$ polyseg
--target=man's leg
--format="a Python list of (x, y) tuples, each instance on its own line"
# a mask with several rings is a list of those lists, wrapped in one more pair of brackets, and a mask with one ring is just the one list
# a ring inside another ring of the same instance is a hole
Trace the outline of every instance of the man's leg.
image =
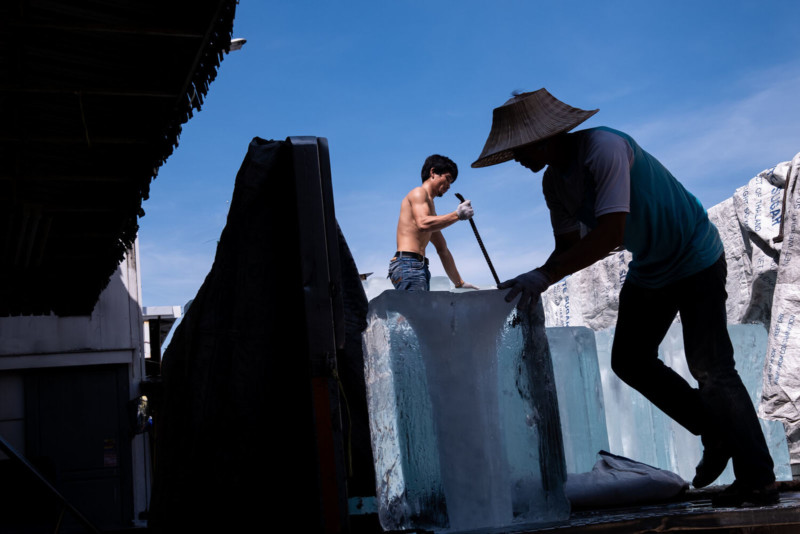
[[(724, 256), (716, 264), (707, 269), (674, 284), (683, 326), (685, 354), (690, 371), (699, 384), (699, 393), (708, 416), (703, 433), (705, 447), (709, 447), (709, 442), (721, 442), (733, 460), (734, 473), (738, 484), (747, 488), (761, 488), (774, 482), (773, 464), (752, 401), (735, 368), (732, 345), (728, 334), (725, 302), (727, 295), (725, 291), (726, 267)], [(708, 483), (714, 480), (702, 481)]]
[(699, 392), (693, 388), (678, 374), (658, 359), (658, 348), (677, 313), (677, 304), (669, 288), (649, 289), (626, 282), (621, 291), (618, 317), (612, 350), (612, 368), (619, 378), (638, 391), (666, 414), (694, 434), (700, 434), (703, 428), (703, 417)]

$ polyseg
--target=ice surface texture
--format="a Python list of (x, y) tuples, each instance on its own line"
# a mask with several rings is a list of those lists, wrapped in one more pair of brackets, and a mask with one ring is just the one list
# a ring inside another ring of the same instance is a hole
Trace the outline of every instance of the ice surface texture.
[(385, 530), (417, 528), (455, 531), (562, 520), (569, 516), (569, 506), (564, 493), (565, 467), (554, 380), (541, 306), (533, 316), (518, 316), (501, 292), (488, 291), (459, 293), (386, 291), (370, 303), (367, 329), (364, 334), (365, 360), (380, 521)]
[(567, 473), (582, 473), (591, 471), (598, 459), (597, 454), (600, 450), (609, 451), (609, 443), (604, 406), (603, 391), (594, 332), (587, 327), (556, 327), (545, 329), (552, 357), (566, 461)]
[[(389, 278), (375, 274), (362, 282), (368, 300), (372, 300), (385, 291), (395, 290), (393, 285)], [(458, 292), (473, 291), (470, 289), (457, 289), (453, 287), (447, 276), (432, 276), (430, 283), (430, 291), (449, 291)]]
[[(702, 455), (702, 446), (699, 437), (693, 435), (664, 414), (642, 396), (615, 376), (610, 366), (613, 329), (596, 332), (598, 355), (603, 385), (607, 428), (611, 452), (663, 469), (673, 471), (688, 481), (693, 478), (696, 466)], [(767, 342), (767, 332), (763, 325), (727, 325), (733, 346), (736, 368), (754, 404), (757, 405), (761, 394), (761, 377)], [(775, 475), (780, 480), (791, 480), (788, 451), (783, 425), (777, 422), (760, 420), (775, 466)], [(696, 388), (697, 383), (690, 375), (685, 359), (681, 325), (673, 323), (659, 349), (661, 359)], [(731, 463), (714, 484), (730, 484), (734, 479)]]

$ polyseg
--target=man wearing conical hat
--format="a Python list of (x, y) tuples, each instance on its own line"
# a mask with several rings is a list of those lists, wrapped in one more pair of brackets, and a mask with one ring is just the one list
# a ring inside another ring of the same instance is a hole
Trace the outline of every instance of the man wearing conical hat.
[[(548, 286), (624, 247), (633, 255), (619, 298), (619, 308), (612, 353), (612, 368), (617, 375), (680, 424), (703, 440), (704, 452), (692, 484), (702, 488), (717, 479), (732, 458), (736, 482), (711, 499), (715, 506), (776, 503), (779, 499), (772, 463), (752, 402), (734, 367), (733, 349), (727, 330), (725, 279), (727, 274), (723, 244), (700, 202), (680, 184), (666, 168), (625, 133), (604, 127), (567, 133), (599, 111), (572, 108), (542, 89), (517, 95), (494, 110), (492, 128), (482, 153), (471, 167), (485, 167), (513, 159), (535, 173), (547, 167), (543, 177), (543, 189), (555, 237), (555, 250), (542, 266), (497, 285), (499, 289), (510, 289), (505, 299), (509, 302), (520, 295), (519, 307), (534, 305)], [(699, 387), (694, 388), (658, 358), (658, 347), (679, 311), (688, 366)]]
[(460, 203), (456, 210), (441, 216), (437, 215), (433, 200), (444, 195), (458, 176), (458, 166), (449, 158), (436, 153), (426, 158), (421, 171), (422, 185), (411, 190), (402, 200), (396, 234), (397, 250), (390, 261), (388, 276), (396, 289), (410, 291), (429, 291), (431, 277), (428, 267), (428, 259), (425, 254), (428, 243), (433, 243), (445, 271), (456, 288), (479, 289), (461, 278), (441, 230), (461, 220), (468, 220), (473, 216), (474, 211), (469, 200)]

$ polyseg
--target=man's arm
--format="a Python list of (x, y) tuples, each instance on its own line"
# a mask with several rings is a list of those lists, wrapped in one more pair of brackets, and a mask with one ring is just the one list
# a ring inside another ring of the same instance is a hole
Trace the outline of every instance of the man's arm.
[(455, 286), (458, 288), (479, 289), (478, 287), (463, 281), (457, 269), (453, 258), (447, 246), (446, 241), (440, 231), (434, 231), (431, 236), (431, 242), (435, 247), (446, 273)]
[(603, 258), (623, 243), (627, 212), (616, 212), (598, 216), (598, 225), (581, 240), (577, 231), (561, 236), (556, 236), (556, 249), (540, 269), (546, 272), (553, 283), (590, 265)]
[(536, 304), (541, 293), (551, 285), (567, 275), (572, 274), (590, 265), (603, 258), (623, 243), (626, 216), (627, 212), (615, 212), (599, 216), (597, 226), (581, 240), (577, 232), (556, 236), (556, 248), (543, 266), (499, 284), (498, 289), (512, 288), (504, 299), (509, 302), (522, 292), (518, 307)]
[(445, 215), (439, 216), (432, 212), (426, 193), (422, 188), (417, 188), (408, 195), (408, 199), (411, 205), (412, 214), (416, 225), (419, 230), (423, 232), (434, 232), (440, 230), (449, 226), (460, 220), (459, 211), (465, 214), (465, 209), (461, 206), (467, 203), (469, 216), (462, 215), (463, 218), (471, 218), (472, 209), (468, 201), (459, 205), (459, 209)]

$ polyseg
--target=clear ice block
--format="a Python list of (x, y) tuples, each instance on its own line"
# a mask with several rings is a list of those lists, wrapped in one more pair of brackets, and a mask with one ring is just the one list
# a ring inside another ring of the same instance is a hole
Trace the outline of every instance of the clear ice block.
[(639, 393), (620, 380), (611, 369), (611, 351), (613, 340), (614, 328), (595, 332), (604, 399), (606, 423), (610, 452), (656, 467), (672, 471), (669, 444), (662, 438), (668, 434), (669, 418)]
[(569, 517), (569, 505), (563, 490), (565, 470), (555, 387), (541, 306), (534, 316), (518, 316), (501, 292), (491, 291), (456, 293), (387, 291), (369, 303), (368, 326), (364, 334), (365, 360), (371, 431), (375, 459), (379, 518), (384, 529), (430, 529), (438, 531), (456, 531), (558, 521)]
[(447, 276), (432, 276), (430, 282), (430, 291), (450, 291), (451, 287), (451, 283)]
[[(613, 329), (596, 332), (598, 350), (606, 407), (606, 420), (611, 452), (677, 473), (686, 480), (694, 478), (695, 468), (702, 455), (702, 445), (699, 437), (693, 435), (664, 414), (637, 392), (618, 379), (611, 370), (610, 363)], [(759, 404), (763, 364), (767, 346), (767, 332), (763, 325), (732, 324), (727, 327), (733, 344), (736, 368), (754, 404)], [(791, 480), (788, 449), (783, 426), (780, 422), (759, 420), (775, 465), (774, 469), (777, 480)], [(698, 386), (688, 370), (685, 358), (681, 325), (673, 323), (659, 349), (659, 357), (693, 386)], [(720, 485), (733, 483), (734, 478), (731, 463), (713, 484)]]
[(389, 278), (385, 276), (381, 276), (376, 274), (377, 275), (371, 276), (362, 282), (368, 300), (371, 300), (385, 291), (390, 291), (394, 290), (394, 286)]
[(606, 424), (602, 386), (594, 332), (587, 327), (552, 327), (546, 329), (552, 360), (556, 385), (566, 464), (567, 473), (582, 473), (591, 471), (597, 460), (597, 453), (602, 450), (609, 451), (609, 442)]

